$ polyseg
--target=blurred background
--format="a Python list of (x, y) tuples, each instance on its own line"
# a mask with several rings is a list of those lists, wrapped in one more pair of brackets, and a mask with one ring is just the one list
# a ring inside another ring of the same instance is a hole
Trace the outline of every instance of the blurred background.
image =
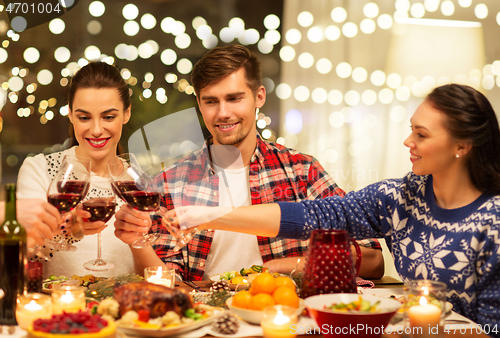
[[(8, 3), (4, 2), (0, 12), (0, 115), (1, 183), (15, 182), (19, 168), (25, 158), (41, 152), (49, 153), (68, 147), (67, 89), (70, 77), (88, 61), (101, 60), (115, 64), (130, 85), (132, 98), (132, 119), (125, 127), (122, 143), (127, 148), (129, 137), (147, 124), (174, 113), (197, 106), (190, 82), (190, 70), (198, 59), (211, 48), (230, 44), (243, 44), (257, 54), (262, 63), (264, 84), (268, 94), (266, 103), (256, 118), (257, 127), (264, 138), (316, 156), (341, 187), (349, 192), (381, 179), (402, 176), (411, 169), (408, 149), (402, 145), (410, 131), (409, 119), (426, 94), (435, 86), (452, 82), (471, 85), (488, 96), (496, 111), (500, 111), (500, 1), (496, 0), (270, 0), (100, 0), (60, 0), (60, 16), (48, 12), (47, 3), (59, 4), (55, 1), (24, 1), (35, 6), (45, 3), (42, 14), (24, 15), (26, 23), (8, 11)], [(166, 124), (164, 133), (173, 132)]]

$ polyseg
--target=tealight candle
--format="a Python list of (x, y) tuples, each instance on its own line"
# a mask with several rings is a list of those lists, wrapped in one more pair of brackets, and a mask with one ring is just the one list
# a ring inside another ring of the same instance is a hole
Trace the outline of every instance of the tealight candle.
[(175, 285), (175, 270), (170, 268), (160, 267), (146, 267), (144, 273), (144, 277), (146, 281), (154, 284), (163, 285), (172, 289)]
[(411, 332), (410, 336), (414, 338), (438, 338), (442, 336), (442, 331), (441, 326), (444, 313), (443, 314), (446, 290), (445, 284), (439, 282), (429, 281), (414, 281), (412, 286), (407, 287), (406, 304), (405, 303), (407, 323)]
[(61, 314), (63, 311), (68, 312), (77, 312), (80, 310), (85, 310), (86, 306), (86, 303), (84, 291), (82, 287), (66, 285), (55, 286), (52, 293), (52, 309), (54, 314)]
[(17, 300), (16, 313), (16, 319), (18, 324), (20, 328), (25, 330), (31, 325), (34, 320), (41, 318), (46, 319), (51, 317), (52, 313), (52, 306), (51, 301), (49, 296), (38, 293), (32, 293), (28, 294), (19, 296)]
[(280, 305), (276, 305), (274, 306), (268, 307), (263, 310), (261, 322), (261, 326), (263, 330), (263, 334), (265, 338), (288, 338), (296, 336), (296, 331), (292, 330), (292, 325), (297, 324), (298, 318), (296, 313), (296, 309), (288, 306)]

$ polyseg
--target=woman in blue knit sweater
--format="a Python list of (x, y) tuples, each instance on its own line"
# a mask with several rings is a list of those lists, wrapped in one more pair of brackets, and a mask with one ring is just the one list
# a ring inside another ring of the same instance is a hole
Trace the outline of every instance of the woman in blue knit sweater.
[[(454, 310), (483, 325), (487, 324), (500, 330), (500, 132), (496, 116), (489, 102), (481, 93), (468, 86), (452, 84), (435, 88), (418, 108), (411, 119), (411, 133), (404, 143), (409, 149), (412, 171), (403, 178), (385, 180), (348, 194), (343, 198), (332, 197), (320, 200), (261, 205), (240, 208), (202, 225), (199, 210), (195, 214), (188, 212), (178, 216), (183, 225), (238, 231), (267, 236), (307, 239), (314, 229), (323, 228), (345, 229), (356, 239), (376, 237), (385, 238), (394, 258), (396, 268), (402, 279), (429, 279), (445, 282), (448, 287), (448, 300), (454, 305)], [(209, 220), (215, 218), (214, 210), (210, 210)], [(175, 218), (169, 226), (177, 226), (179, 221)]]

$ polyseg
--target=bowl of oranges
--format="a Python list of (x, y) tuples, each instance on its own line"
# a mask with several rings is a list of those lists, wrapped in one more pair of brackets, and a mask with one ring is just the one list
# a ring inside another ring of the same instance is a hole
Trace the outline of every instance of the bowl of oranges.
[(297, 315), (299, 315), (304, 311), (305, 305), (304, 300), (300, 299), (296, 292), (296, 286), (291, 278), (284, 276), (276, 277), (267, 272), (256, 275), (253, 279), (248, 290), (239, 291), (232, 297), (226, 300), (226, 304), (228, 308), (242, 319), (253, 324), (260, 324), (263, 309), (269, 306), (280, 305), (287, 305), (297, 309)]

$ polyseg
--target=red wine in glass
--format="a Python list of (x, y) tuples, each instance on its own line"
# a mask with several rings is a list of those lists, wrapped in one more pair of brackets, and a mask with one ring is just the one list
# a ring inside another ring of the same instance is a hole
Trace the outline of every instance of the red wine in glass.
[(157, 192), (148, 192), (137, 190), (129, 191), (122, 193), (124, 200), (131, 206), (135, 209), (141, 211), (145, 211), (149, 212), (158, 210), (160, 205), (160, 194)]
[(115, 193), (115, 195), (122, 199), (125, 203), (126, 201), (122, 194), (128, 191), (139, 190), (136, 186), (135, 182), (133, 181), (113, 181), (111, 184), (113, 192)]
[(82, 199), (84, 195), (73, 193), (61, 193), (55, 194), (48, 195), (48, 202), (57, 208), (60, 213), (65, 213), (70, 211), (75, 208)]
[[(49, 186), (47, 192), (47, 198), (48, 202), (56, 207), (66, 220), (67, 214), (79, 204), (85, 197), (89, 189), (91, 159), (73, 155), (65, 155), (62, 160), (58, 171)], [(76, 250), (75, 246), (69, 243), (62, 236), (58, 239), (47, 239), (46, 244), (50, 247), (57, 250), (70, 251)]]
[[(116, 205), (115, 195), (107, 197), (101, 197), (93, 198), (82, 203), (82, 208), (90, 213), (91, 215), (86, 221), (92, 222), (99, 221), (108, 222), (115, 213)], [(97, 258), (86, 262), (83, 266), (88, 270), (95, 271), (106, 271), (114, 268), (115, 264), (112, 262), (101, 258), (101, 240), (102, 234), (100, 231), (97, 235), (98, 242), (97, 249)]]
[(91, 222), (100, 221), (106, 222), (109, 221), (115, 212), (116, 203), (105, 198), (93, 198), (93, 199), (83, 202), (83, 209), (91, 213), (91, 217), (87, 220)]
[(82, 199), (87, 194), (89, 187), (89, 183), (85, 181), (67, 180), (69, 181), (64, 182), (64, 186), (62, 181), (57, 182), (57, 188), (58, 192), (63, 193), (67, 193), (78, 194), (82, 196)]

